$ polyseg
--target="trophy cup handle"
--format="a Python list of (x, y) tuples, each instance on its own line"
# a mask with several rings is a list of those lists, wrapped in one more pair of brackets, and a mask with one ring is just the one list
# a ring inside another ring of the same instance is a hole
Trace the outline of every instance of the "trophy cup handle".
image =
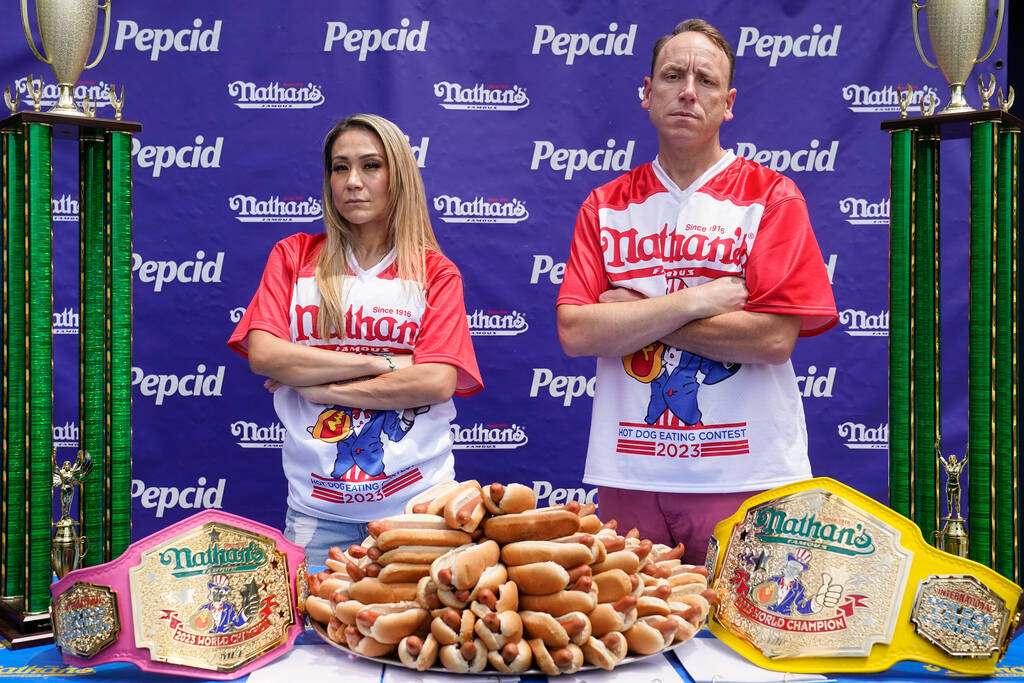
[(991, 44), (984, 56), (976, 59), (974, 63), (979, 63), (985, 60), (991, 55), (995, 48), (999, 37), (1004, 15), (1004, 0), (999, 0), (997, 10), (997, 23)]
[[(919, 11), (925, 8), (927, 5), (918, 5), (916, 0), (911, 0), (912, 4), (912, 20), (915, 43), (917, 50), (921, 58), (928, 67), (938, 69), (938, 65), (934, 64), (928, 60), (924, 53), (919, 35), (918, 16)], [(1000, 0), (1000, 8), (1002, 4), (1002, 0)]]
[[(107, 0), (104, 4), (100, 5), (98, 9), (102, 10), (105, 16), (104, 31), (102, 40), (98, 55), (93, 62), (86, 65), (83, 69), (89, 69), (94, 67), (102, 58), (105, 53), (109, 35), (110, 21), (110, 8), (111, 0)], [(26, 0), (22, 0), (23, 8)]]
[(23, 28), (25, 32), (30, 48), (33, 53), (38, 59), (47, 64), (51, 64), (51, 60), (47, 57), (41, 55), (34, 44), (29, 23), (27, 0), (21, 0), (21, 11)]

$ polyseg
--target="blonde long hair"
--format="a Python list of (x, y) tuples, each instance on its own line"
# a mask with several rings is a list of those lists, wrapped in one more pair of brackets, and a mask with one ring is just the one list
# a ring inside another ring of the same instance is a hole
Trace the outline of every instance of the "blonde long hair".
[(327, 341), (332, 327), (340, 338), (345, 338), (343, 282), (347, 271), (346, 253), (353, 240), (353, 229), (335, 208), (330, 182), (332, 171), (332, 148), (338, 136), (345, 131), (356, 127), (371, 131), (381, 141), (388, 170), (388, 198), (389, 248), (396, 247), (398, 275), (401, 280), (419, 283), (421, 296), (425, 285), (425, 255), (428, 250), (442, 252), (431, 227), (422, 179), (412, 150), (402, 131), (391, 121), (373, 114), (355, 114), (339, 121), (325, 137), (323, 149), (324, 176), (322, 193), (326, 240), (316, 263), (316, 280), (321, 296), (321, 305), (317, 325), (317, 335)]

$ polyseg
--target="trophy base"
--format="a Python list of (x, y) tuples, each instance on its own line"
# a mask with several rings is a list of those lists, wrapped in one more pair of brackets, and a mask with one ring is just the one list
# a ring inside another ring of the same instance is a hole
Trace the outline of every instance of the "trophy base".
[(8, 648), (13, 650), (52, 644), (54, 641), (49, 612), (26, 614), (21, 611), (22, 599), (0, 599), (0, 639)]
[(952, 114), (967, 113), (977, 111), (976, 109), (967, 104), (951, 104), (936, 113), (937, 114)]

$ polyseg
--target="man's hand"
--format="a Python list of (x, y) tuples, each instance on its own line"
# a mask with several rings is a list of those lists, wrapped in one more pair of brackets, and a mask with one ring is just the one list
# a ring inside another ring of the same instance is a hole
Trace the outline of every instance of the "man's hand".
[(295, 391), (312, 403), (327, 405), (333, 405), (335, 401), (331, 394), (330, 389), (334, 384), (324, 384), (302, 387), (294, 387)]
[(413, 365), (413, 354), (409, 353), (407, 354), (391, 355), (391, 358), (396, 370), (404, 369)]
[(704, 317), (710, 317), (720, 314), (743, 310), (747, 302), (748, 296), (748, 291), (742, 278), (733, 276), (728, 276), (715, 279), (690, 289), (700, 293), (700, 299), (706, 310)]

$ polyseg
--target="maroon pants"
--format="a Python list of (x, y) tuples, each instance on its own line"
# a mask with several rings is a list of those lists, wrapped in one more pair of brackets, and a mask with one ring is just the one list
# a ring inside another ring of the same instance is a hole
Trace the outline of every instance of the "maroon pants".
[(649, 538), (654, 542), (674, 546), (681, 541), (685, 546), (683, 562), (699, 565), (704, 563), (708, 543), (716, 524), (735, 513), (743, 502), (761, 491), (701, 494), (697, 493), (664, 493), (621, 489), (599, 486), (597, 496), (598, 507), (597, 513), (604, 523), (614, 518), (618, 522), (617, 531), (622, 534), (635, 527), (639, 530), (641, 538)]

